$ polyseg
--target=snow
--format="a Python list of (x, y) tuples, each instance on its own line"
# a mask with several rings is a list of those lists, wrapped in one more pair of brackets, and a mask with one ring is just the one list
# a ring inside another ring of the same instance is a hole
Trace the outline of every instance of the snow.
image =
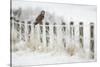
[[(41, 50), (36, 50), (34, 51), (26, 47), (26, 49), (23, 42), (20, 42), (20, 44), (19, 42), (17, 46), (18, 50), (19, 51), (12, 52), (12, 65), (15, 66), (22, 66), (35, 65), (39, 65), (50, 64), (69, 63), (84, 62), (94, 61), (97, 59), (91, 59), (90, 56), (90, 52), (85, 50), (84, 52), (82, 49), (78, 49), (77, 47), (76, 53), (75, 51), (74, 55), (71, 56), (67, 51), (67, 49), (56, 48), (50, 49), (49, 47), (45, 47), (45, 49), (41, 48), (39, 49)], [(24, 50), (20, 48), (23, 48), (24, 46)], [(42, 49), (42, 53), (41, 51)]]
[(53, 64), (66, 63), (80, 62), (84, 62), (93, 61), (95, 60), (90, 60), (86, 58), (81, 58), (76, 55), (77, 56), (60, 55), (55, 55), (57, 54), (50, 55), (53, 53), (40, 53), (26, 52), (20, 52), (22, 51), (16, 53), (12, 53), (13, 57), (12, 55), (12, 62), (13, 66), (23, 66), (27, 65), (25, 66), (30, 65), (39, 65), (43, 64), (41, 65), (48, 64)]

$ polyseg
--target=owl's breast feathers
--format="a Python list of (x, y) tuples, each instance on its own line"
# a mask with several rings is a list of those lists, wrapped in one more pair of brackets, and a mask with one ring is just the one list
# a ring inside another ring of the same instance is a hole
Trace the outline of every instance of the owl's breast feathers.
[(37, 22), (42, 22), (43, 18), (44, 20), (44, 15), (40, 14), (42, 15), (39, 15), (36, 19)]

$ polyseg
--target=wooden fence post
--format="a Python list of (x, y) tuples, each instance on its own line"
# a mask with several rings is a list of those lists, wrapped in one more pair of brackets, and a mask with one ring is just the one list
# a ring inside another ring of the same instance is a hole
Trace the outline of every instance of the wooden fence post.
[(91, 57), (90, 58), (94, 59), (94, 46), (95, 48), (94, 43), (94, 23), (90, 23), (90, 50), (92, 53)]
[(54, 34), (53, 41), (54, 39), (53, 43), (55, 47), (56, 45), (54, 44), (57, 44), (57, 28), (56, 24), (58, 23), (54, 22), (53, 25), (53, 36)]
[(40, 25), (40, 40), (42, 44), (43, 42), (43, 25)]
[(80, 22), (79, 25), (79, 36), (80, 48), (83, 48), (83, 35), (84, 37), (83, 30), (83, 22)]
[(26, 43), (28, 41), (27, 30), (28, 32), (27, 26), (27, 22), (23, 23), (25, 24), (25, 39)]
[(74, 22), (72, 20), (70, 23), (70, 34), (71, 42), (74, 43), (74, 41), (75, 29), (74, 30), (75, 26), (74, 28)]
[(62, 32), (63, 36), (62, 41), (65, 49), (66, 47), (66, 26), (65, 22), (62, 22)]
[(49, 37), (50, 33), (50, 29), (49, 24), (48, 22), (45, 23), (46, 27), (45, 26), (46, 30), (46, 45), (48, 48), (49, 44), (48, 46), (50, 39), (50, 35)]
[(54, 25), (53, 30), (54, 35), (57, 35), (57, 32), (56, 23), (52, 24)]
[(19, 42), (21, 38), (21, 32), (20, 28), (21, 30), (20, 22), (18, 20), (16, 23), (15, 21), (17, 32), (17, 38)]
[(28, 25), (27, 29), (28, 27), (27, 31), (28, 30), (27, 34), (28, 38), (28, 40), (30, 40), (31, 32), (31, 21), (28, 21), (27, 23)]
[(25, 22), (23, 21), (21, 21), (21, 40), (25, 41)]

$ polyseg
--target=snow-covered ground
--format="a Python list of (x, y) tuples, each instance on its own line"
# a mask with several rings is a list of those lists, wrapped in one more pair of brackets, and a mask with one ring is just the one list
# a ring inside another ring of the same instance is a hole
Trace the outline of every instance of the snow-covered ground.
[(25, 66), (30, 65), (39, 65), (43, 64), (41, 65), (48, 64), (53, 64), (66, 63), (80, 62), (85, 62), (94, 61), (96, 60), (92, 60), (88, 58), (86, 58), (86, 53), (84, 57), (80, 56), (82, 57), (78, 56), (81, 54), (77, 54), (73, 56), (70, 56), (65, 53), (57, 54), (55, 53), (57, 52), (53, 53), (54, 52), (46, 53), (41, 53), (26, 51), (27, 52), (19, 51), (21, 52), (12, 53), (12, 65), (15, 66), (23, 66), (27, 65)]

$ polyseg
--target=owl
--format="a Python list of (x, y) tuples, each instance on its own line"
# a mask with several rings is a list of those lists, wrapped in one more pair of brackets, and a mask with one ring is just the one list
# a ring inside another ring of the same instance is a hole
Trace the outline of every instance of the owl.
[(41, 26), (43, 22), (41, 21), (44, 19), (45, 11), (43, 9), (41, 12), (37, 17), (35, 21), (34, 25), (41, 24)]

